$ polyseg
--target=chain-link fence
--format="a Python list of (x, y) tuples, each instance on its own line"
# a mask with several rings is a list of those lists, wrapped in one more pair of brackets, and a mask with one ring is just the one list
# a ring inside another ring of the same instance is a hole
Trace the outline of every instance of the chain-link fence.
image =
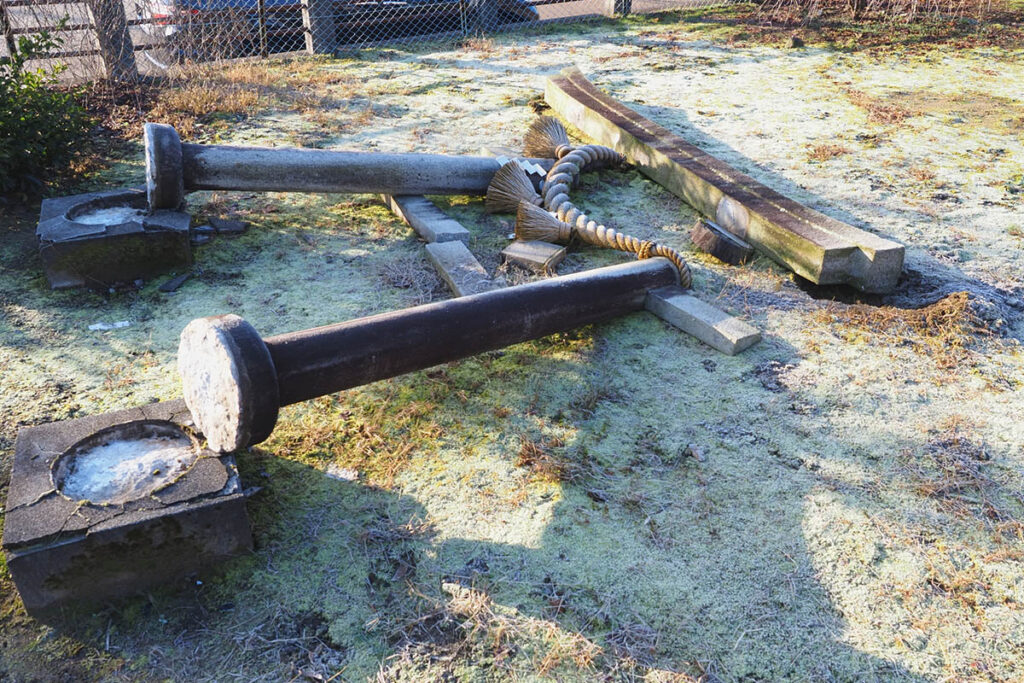
[(0, 0), (0, 29), (3, 33), (0, 57), (18, 49), (18, 37), (46, 30), (53, 32), (62, 40), (61, 49), (48, 56), (68, 64), (68, 79), (133, 79), (138, 75), (160, 75), (184, 63), (297, 52), (328, 54), (351, 48), (392, 43), (458, 38), (515, 30), (540, 23), (583, 21), (601, 17), (721, 4), (730, 0), (76, 0)]

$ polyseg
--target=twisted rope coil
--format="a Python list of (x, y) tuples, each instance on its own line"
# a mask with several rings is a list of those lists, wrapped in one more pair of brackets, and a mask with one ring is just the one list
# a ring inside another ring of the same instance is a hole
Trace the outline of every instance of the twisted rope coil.
[[(558, 241), (569, 241), (575, 236), (590, 244), (637, 254), (638, 259), (646, 259), (655, 256), (663, 256), (673, 262), (679, 272), (681, 284), (685, 289), (692, 285), (692, 275), (689, 268), (678, 251), (670, 247), (647, 240), (642, 241), (596, 223), (571, 202), (568, 193), (571, 188), (577, 186), (580, 173), (601, 164), (621, 165), (626, 160), (623, 156), (607, 147), (596, 145), (586, 145), (579, 148), (571, 149), (560, 156), (547, 175), (541, 189), (542, 205), (558, 220)], [(568, 144), (559, 142), (556, 150), (563, 151)], [(550, 129), (552, 124), (545, 122), (544, 129)], [(536, 221), (541, 220), (535, 213), (531, 220)]]

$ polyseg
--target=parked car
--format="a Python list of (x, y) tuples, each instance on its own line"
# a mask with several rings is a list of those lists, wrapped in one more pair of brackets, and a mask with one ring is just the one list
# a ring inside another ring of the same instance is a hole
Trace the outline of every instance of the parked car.
[[(137, 5), (137, 15), (152, 20), (143, 26), (145, 33), (166, 42), (165, 55), (177, 61), (188, 59), (200, 61), (257, 54), (262, 50), (261, 29), (265, 32), (267, 52), (285, 52), (303, 49), (305, 42), (301, 3), (294, 0), (152, 0), (144, 0), (145, 5)], [(499, 24), (539, 20), (537, 10), (526, 0), (334, 0), (333, 5), (339, 46), (451, 31), (472, 31), (483, 27), (481, 23)]]

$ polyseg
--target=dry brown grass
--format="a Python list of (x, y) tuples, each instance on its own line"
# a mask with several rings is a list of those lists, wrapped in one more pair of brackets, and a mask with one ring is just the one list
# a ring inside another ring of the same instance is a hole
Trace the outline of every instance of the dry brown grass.
[(263, 105), (259, 93), (254, 89), (236, 85), (213, 83), (188, 83), (180, 87), (162, 90), (149, 114), (150, 119), (173, 125), (183, 138), (192, 138), (196, 132), (198, 125), (211, 121), (215, 115), (252, 115)]
[(658, 646), (659, 634), (651, 627), (642, 623), (628, 623), (621, 625), (614, 629), (606, 636), (605, 640), (611, 650), (619, 657), (628, 658), (643, 664), (650, 664)]
[(935, 426), (935, 434), (925, 445), (922, 452), (904, 451), (902, 457), (906, 462), (900, 473), (907, 486), (915, 493), (935, 501), (940, 509), (957, 517), (975, 519), (991, 532), (997, 542), (1009, 541), (1014, 544), (1024, 542), (1024, 499), (1016, 489), (1014, 482), (1002, 471), (992, 466), (992, 458), (987, 446), (971, 435), (975, 429), (974, 422), (962, 416), (952, 416)]
[(777, 21), (796, 23), (806, 23), (826, 18), (832, 20), (840, 18), (881, 22), (896, 22), (909, 23), (921, 18), (950, 18), (969, 17), (983, 19), (998, 11), (1005, 11), (1004, 3), (989, 0), (771, 0), (763, 0), (759, 4), (762, 15)]
[(468, 50), (472, 50), (482, 52), (486, 55), (496, 52), (496, 44), (493, 38), (481, 36), (470, 36), (461, 42), (461, 47)]
[(542, 440), (534, 440), (525, 435), (521, 435), (521, 445), (515, 465), (529, 470), (532, 479), (552, 483), (564, 482), (570, 479), (573, 471), (572, 464), (552, 452), (552, 449), (559, 448), (565, 445), (559, 438), (553, 438)]
[(214, 67), (197, 67), (197, 76), (207, 79), (213, 78), (225, 83), (232, 83), (241, 85), (269, 87), (274, 86), (285, 86), (294, 88), (311, 87), (319, 87), (343, 84), (358, 84), (358, 80), (353, 73), (325, 68), (328, 63), (324, 60), (309, 58), (302, 58), (283, 62), (262, 60), (236, 62)]
[(908, 172), (913, 179), (919, 182), (929, 182), (934, 180), (936, 176), (933, 170), (923, 167), (912, 167)]
[(873, 97), (859, 90), (847, 88), (844, 91), (851, 103), (867, 111), (869, 122), (880, 124), (897, 124), (912, 116), (912, 112), (908, 109), (897, 104), (883, 102), (882, 100)]
[(930, 356), (943, 368), (954, 368), (964, 360), (971, 345), (978, 337), (990, 334), (974, 311), (967, 292), (956, 292), (928, 306), (918, 309), (904, 309), (888, 306), (853, 305), (831, 304), (814, 316), (818, 322), (832, 325), (841, 337), (848, 338), (851, 331), (856, 332), (854, 336), (881, 336), (894, 345), (909, 344)]
[(444, 298), (446, 291), (445, 285), (436, 272), (425, 259), (419, 256), (405, 255), (388, 261), (381, 266), (380, 277), (391, 287), (409, 291), (413, 296), (410, 305), (417, 305)]
[(432, 597), (425, 588), (411, 584), (407, 586), (409, 599), (415, 603), (407, 617), (390, 625), (390, 639), (401, 649), (378, 674), (377, 681), (405, 680), (402, 670), (411, 665), (423, 677), (422, 668), (413, 662), (427, 658), (449, 672), (462, 660), (483, 659), (490, 661), (499, 679), (517, 679), (522, 676), (560, 678), (566, 674), (574, 678), (596, 676), (599, 666), (608, 665), (603, 648), (579, 632), (568, 630), (551, 620), (526, 616), (497, 607), (486, 589), (457, 577), (441, 582), (441, 597)]
[(808, 157), (809, 161), (818, 162), (823, 162), (836, 157), (850, 153), (851, 150), (844, 146), (830, 143), (820, 144), (809, 146)]
[(340, 132), (354, 126), (366, 125), (378, 114), (366, 97), (366, 84), (349, 72), (327, 68), (322, 60), (304, 58), (296, 60), (274, 61), (259, 61), (251, 60), (210, 65), (191, 65), (157, 91), (154, 103), (148, 115), (149, 120), (159, 120), (175, 126), (184, 138), (193, 138), (207, 124), (222, 116), (251, 116), (261, 109), (276, 108), (301, 113), (317, 126), (330, 132)]
[(382, 386), (382, 397), (359, 393), (322, 397), (313, 401), (311, 407), (300, 420), (282, 420), (267, 445), (281, 456), (300, 460), (334, 463), (342, 467), (357, 470), (371, 482), (387, 488), (393, 486), (395, 476), (406, 466), (412, 453), (417, 449), (434, 442), (442, 430), (430, 417), (437, 407), (431, 400), (397, 401), (401, 389), (393, 384)]

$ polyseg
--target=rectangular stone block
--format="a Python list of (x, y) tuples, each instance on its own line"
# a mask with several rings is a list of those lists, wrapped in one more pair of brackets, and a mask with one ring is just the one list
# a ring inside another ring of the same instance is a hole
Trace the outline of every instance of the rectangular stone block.
[(510, 262), (538, 273), (545, 274), (554, 274), (557, 266), (564, 258), (566, 254), (565, 247), (538, 240), (530, 241), (515, 240), (501, 252), (502, 262)]
[(501, 288), (505, 286), (504, 280), (491, 279), (485, 270), (462, 242), (429, 243), (426, 248), (429, 259), (455, 295), (461, 297)]
[(648, 293), (645, 305), (647, 310), (726, 355), (734, 355), (741, 352), (760, 341), (761, 335), (759, 331), (748, 324), (696, 298), (680, 287), (672, 286), (652, 290)]
[[(2, 541), (9, 571), (29, 614), (47, 620), (72, 604), (91, 604), (176, 580), (201, 568), (248, 551), (253, 544), (241, 486), (233, 457), (198, 448), (188, 451), (189, 457), (169, 467), (159, 460), (141, 460), (132, 453), (141, 443), (192, 442), (181, 426), (192, 422), (183, 401), (172, 401), (20, 430), (15, 447)], [(121, 448), (120, 460), (109, 461), (111, 450), (91, 462), (78, 456), (98, 444), (99, 449)], [(128, 489), (123, 479), (127, 470), (142, 474)]]
[(443, 212), (431, 201), (420, 195), (408, 195), (402, 196), (382, 195), (385, 204), (416, 231), (427, 243), (458, 241), (468, 244), (470, 235), (466, 228)]

